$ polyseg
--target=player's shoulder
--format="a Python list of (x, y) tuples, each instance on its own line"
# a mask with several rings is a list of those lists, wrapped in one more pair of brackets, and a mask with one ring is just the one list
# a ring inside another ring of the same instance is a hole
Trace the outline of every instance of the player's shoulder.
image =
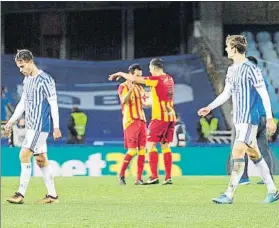
[(121, 83), (117, 86), (120, 88), (126, 87), (124, 86), (126, 85), (125, 82)]
[(121, 91), (128, 86), (126, 84), (124, 81), (122, 84), (121, 82), (118, 86), (118, 90)]
[(39, 75), (41, 80), (46, 81), (53, 81), (54, 80), (50, 74), (42, 70), (41, 70)]
[(256, 70), (257, 70), (258, 67), (253, 63), (250, 61), (245, 61), (243, 64), (243, 66), (249, 69)]

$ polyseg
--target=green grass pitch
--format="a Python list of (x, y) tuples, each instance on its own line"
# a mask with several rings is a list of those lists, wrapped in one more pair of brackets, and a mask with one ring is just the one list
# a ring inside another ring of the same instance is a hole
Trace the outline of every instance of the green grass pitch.
[[(117, 177), (62, 177), (56, 178), (56, 185), (59, 195), (59, 204), (41, 205), (36, 202), (43, 197), (46, 192), (42, 178), (32, 178), (25, 199), (25, 203), (21, 205), (13, 205), (6, 202), (7, 198), (17, 190), (19, 178), (2, 177), (1, 196), (2, 211), (1, 222), (3, 228), (11, 228), (15, 227), (22, 228), (75, 228), (90, 227), (94, 228), (101, 227), (142, 227), (151, 228), (176, 227), (229, 228), (248, 228), (279, 227), (279, 202), (267, 205), (259, 203), (266, 197), (266, 188), (255, 184), (260, 178), (252, 178), (252, 184), (245, 186), (239, 186), (236, 192), (234, 204), (230, 205), (217, 205), (212, 203), (211, 198), (217, 196), (226, 189), (230, 177), (198, 176), (187, 176), (174, 178), (174, 184), (170, 186), (155, 185), (149, 186), (133, 186), (133, 178), (127, 178), (127, 186), (119, 186)], [(278, 175), (274, 182), (279, 183)]]

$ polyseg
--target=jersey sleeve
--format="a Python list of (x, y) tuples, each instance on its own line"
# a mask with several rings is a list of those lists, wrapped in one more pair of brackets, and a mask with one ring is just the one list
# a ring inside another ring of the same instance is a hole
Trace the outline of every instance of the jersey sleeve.
[(50, 97), (55, 97), (57, 96), (55, 82), (53, 78), (49, 77), (50, 78), (46, 79), (42, 82), (43, 92), (43, 93), (47, 99), (52, 98)]
[(259, 68), (252, 68), (252, 66), (249, 70), (249, 74), (248, 72), (249, 78), (253, 86), (256, 87), (265, 86), (264, 80), (261, 72)]
[(158, 83), (158, 79), (152, 76), (148, 77), (143, 77), (144, 81), (145, 81), (145, 85), (148, 86), (152, 87), (156, 87)]

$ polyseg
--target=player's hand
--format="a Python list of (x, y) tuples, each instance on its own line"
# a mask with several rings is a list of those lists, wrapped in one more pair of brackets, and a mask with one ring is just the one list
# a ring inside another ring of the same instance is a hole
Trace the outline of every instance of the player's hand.
[(61, 132), (59, 128), (54, 128), (53, 134), (54, 140), (56, 140), (62, 137), (62, 136)]
[(267, 119), (266, 123), (267, 133), (270, 137), (272, 135), (276, 132), (276, 128), (277, 128), (275, 123), (273, 119), (274, 118), (269, 118), (271, 119)]
[(198, 115), (203, 117), (207, 115), (209, 115), (207, 114), (211, 112), (211, 108), (207, 106), (208, 107), (204, 107), (198, 110)]
[(136, 86), (136, 84), (132, 83), (128, 83), (128, 87), (130, 91), (134, 90), (134, 89)]
[(82, 136), (78, 135), (77, 134), (77, 139), (80, 140), (82, 139)]
[(109, 76), (108, 80), (110, 81), (115, 80), (119, 80), (122, 76), (123, 72), (118, 72), (110, 75)]
[(14, 124), (10, 121), (9, 121), (4, 125), (4, 129), (6, 132), (10, 132), (11, 130), (12, 124)]

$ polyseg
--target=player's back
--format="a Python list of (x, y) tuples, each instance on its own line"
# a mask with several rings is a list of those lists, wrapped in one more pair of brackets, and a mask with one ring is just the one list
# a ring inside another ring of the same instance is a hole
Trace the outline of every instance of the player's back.
[(151, 87), (152, 97), (152, 119), (155, 119), (164, 121), (168, 122), (172, 122), (176, 120), (175, 116), (174, 103), (174, 82), (173, 77), (167, 74), (166, 75), (156, 76), (149, 77), (153, 80), (157, 81), (157, 85), (155, 87)]
[(23, 95), (25, 99), (25, 114), (26, 128), (38, 131), (50, 132), (50, 107), (47, 98), (54, 96), (56, 96), (56, 92), (55, 85), (53, 78), (45, 72), (40, 70), (38, 76), (25, 76), (23, 83)]
[(258, 94), (255, 88), (258, 84), (263, 82), (261, 74), (258, 68), (254, 64), (247, 60), (242, 63), (231, 65), (228, 69), (226, 81), (230, 86), (232, 94), (233, 112), (234, 116), (233, 120), (235, 124), (243, 123), (247, 123), (258, 124), (259, 119), (259, 115), (257, 105), (257, 98)]

